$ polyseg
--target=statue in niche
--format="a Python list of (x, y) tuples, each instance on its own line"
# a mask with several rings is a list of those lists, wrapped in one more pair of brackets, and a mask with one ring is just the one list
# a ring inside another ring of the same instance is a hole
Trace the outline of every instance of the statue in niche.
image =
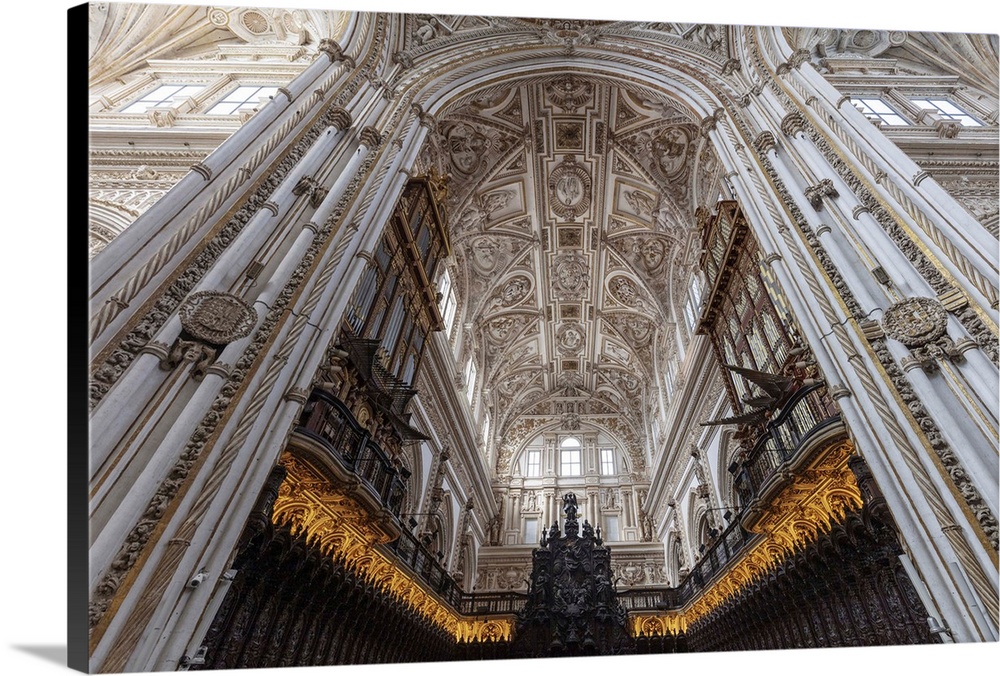
[(650, 515), (640, 508), (639, 513), (639, 521), (641, 533), (641, 538), (643, 542), (651, 542), (653, 538), (654, 524)]
[(529, 491), (525, 494), (524, 507), (524, 511), (538, 511), (537, 502), (537, 491)]
[(415, 32), (415, 37), (420, 44), (425, 44), (436, 37), (437, 33), (437, 28), (439, 24), (438, 20), (432, 16), (426, 15), (422, 15), (416, 18), (419, 24)]
[(603, 496), (602, 505), (604, 509), (617, 509), (618, 507), (617, 492), (611, 488), (606, 488), (603, 492)]

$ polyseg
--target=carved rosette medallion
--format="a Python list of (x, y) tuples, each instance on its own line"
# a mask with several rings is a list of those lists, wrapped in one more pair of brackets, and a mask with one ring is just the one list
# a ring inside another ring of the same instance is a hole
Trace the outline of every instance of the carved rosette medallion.
[(561, 163), (551, 172), (548, 183), (551, 210), (560, 217), (571, 221), (583, 214), (589, 209), (592, 197), (592, 181), (590, 175), (584, 167), (577, 163), (574, 155), (567, 155)]
[(945, 335), (947, 324), (947, 311), (936, 299), (923, 297), (904, 299), (890, 306), (884, 313), (882, 323), (885, 334), (911, 348), (921, 347), (937, 340)]
[(883, 316), (882, 325), (886, 335), (900, 342), (910, 349), (911, 355), (900, 362), (905, 371), (918, 366), (927, 372), (935, 372), (938, 368), (937, 359), (945, 359), (955, 362), (960, 362), (964, 359), (963, 350), (958, 349), (946, 332), (948, 312), (937, 299), (922, 297), (905, 299), (889, 307)]
[(213, 291), (203, 291), (192, 294), (179, 310), (179, 317), (182, 325), (186, 332), (196, 339), (217, 345), (224, 345), (249, 335), (257, 321), (257, 313), (251, 306), (241, 299), (231, 294)]

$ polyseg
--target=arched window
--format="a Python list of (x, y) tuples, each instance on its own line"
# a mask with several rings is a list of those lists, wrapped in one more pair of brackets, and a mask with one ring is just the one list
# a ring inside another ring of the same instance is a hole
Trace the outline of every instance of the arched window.
[(575, 437), (568, 437), (560, 443), (560, 474), (563, 476), (578, 476), (582, 475), (582, 463), (581, 442)]

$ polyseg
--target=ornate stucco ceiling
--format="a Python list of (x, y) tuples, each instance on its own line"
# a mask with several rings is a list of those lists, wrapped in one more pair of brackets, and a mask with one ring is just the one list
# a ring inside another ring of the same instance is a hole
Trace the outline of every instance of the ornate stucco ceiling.
[(666, 97), (567, 67), (479, 91), (458, 101), (440, 116), (420, 163), (443, 166), (451, 176), (448, 207), (455, 262), (453, 269), (464, 325), (462, 354), (476, 354), (484, 404), (491, 415), (497, 474), (508, 474), (512, 455), (542, 426), (557, 421), (561, 429), (577, 429), (590, 421), (617, 435), (637, 471), (643, 471), (648, 453), (650, 424), (660, 400), (664, 370), (686, 334), (677, 328), (700, 243), (695, 224), (697, 207), (714, 203), (719, 194), (720, 164), (692, 115)]
[(319, 10), (293, 10), (273, 8), (107, 3), (93, 3), (88, 6), (89, 22), (89, 78), (91, 88), (137, 73), (152, 59), (220, 59), (219, 46), (254, 45), (260, 47), (279, 45), (300, 46), (302, 58), (310, 58), (322, 38), (336, 38), (342, 35), (350, 15), (346, 12)]

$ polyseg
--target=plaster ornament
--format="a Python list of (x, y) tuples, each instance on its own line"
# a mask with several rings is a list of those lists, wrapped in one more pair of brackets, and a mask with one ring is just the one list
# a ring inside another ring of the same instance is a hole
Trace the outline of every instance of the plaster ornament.
[(611, 342), (605, 342), (605, 353), (611, 357), (623, 363), (628, 364), (630, 360), (630, 352), (623, 347)]
[(581, 298), (587, 290), (589, 279), (589, 271), (587, 261), (581, 254), (575, 253), (560, 254), (554, 261), (554, 273), (552, 281), (552, 288), (556, 298), (562, 300)]
[(624, 338), (630, 347), (634, 350), (640, 351), (649, 346), (655, 331), (655, 325), (649, 318), (637, 314), (617, 315), (613, 321), (613, 325)]
[(947, 311), (937, 299), (919, 297), (906, 299), (891, 306), (885, 311), (882, 324), (886, 335), (901, 342), (910, 349), (910, 355), (899, 362), (905, 371), (917, 366), (931, 374), (939, 369), (938, 360), (944, 359), (957, 363), (964, 361), (964, 350), (958, 348), (947, 334)]
[(489, 237), (480, 237), (472, 241), (470, 246), (471, 254), (471, 259), (476, 270), (479, 274), (487, 275), (493, 272), (497, 266), (498, 258), (500, 247), (495, 238)]
[(629, 278), (622, 276), (617, 276), (608, 282), (608, 289), (613, 297), (625, 305), (632, 306), (636, 304), (640, 298), (640, 293), (636, 284)]
[(504, 307), (510, 307), (515, 305), (525, 299), (528, 295), (531, 289), (531, 280), (525, 276), (516, 276), (505, 283), (494, 298), (494, 305), (498, 304)]
[(460, 174), (467, 177), (477, 172), (484, 165), (486, 152), (490, 144), (486, 136), (467, 123), (458, 123), (450, 128), (445, 134), (446, 138), (446, 144), (453, 168)]
[(558, 122), (555, 126), (555, 132), (556, 146), (559, 149), (572, 150), (583, 150), (584, 146), (584, 131), (582, 122)]
[(574, 431), (580, 429), (581, 420), (579, 414), (571, 411), (563, 414), (560, 420), (560, 424), (564, 430)]
[(808, 186), (804, 189), (804, 193), (812, 206), (819, 211), (822, 207), (824, 197), (835, 198), (839, 196), (839, 194), (831, 179), (823, 179), (814, 185)]
[(571, 75), (565, 75), (545, 85), (544, 90), (550, 103), (568, 113), (576, 113), (579, 108), (592, 101), (594, 92), (594, 85), (588, 81), (575, 78)]
[(661, 178), (668, 180), (678, 178), (685, 167), (690, 143), (690, 136), (684, 128), (676, 126), (665, 129), (653, 139), (651, 144), (652, 168)]
[(557, 381), (558, 387), (564, 390), (567, 396), (574, 396), (578, 394), (578, 390), (583, 387), (583, 377), (577, 372), (564, 372), (559, 374)]
[(529, 377), (529, 373), (521, 372), (510, 376), (501, 381), (497, 388), (498, 392), (507, 397), (513, 397)]
[(652, 274), (658, 272), (663, 264), (667, 254), (667, 246), (662, 240), (656, 237), (649, 237), (643, 240), (637, 240), (636, 245), (636, 249), (643, 268), (647, 273)]
[(591, 192), (592, 180), (585, 167), (577, 163), (574, 155), (570, 154), (565, 157), (562, 162), (553, 169), (549, 177), (548, 184), (550, 206), (553, 212), (563, 219), (572, 220), (585, 213), (589, 209), (592, 197)]
[(581, 324), (575, 323), (564, 324), (557, 328), (556, 335), (557, 349), (562, 354), (577, 354), (583, 349), (585, 338), (585, 329)]
[(623, 192), (626, 202), (635, 214), (641, 217), (651, 215), (656, 203), (654, 198), (644, 192), (637, 190), (627, 190)]
[(516, 331), (519, 327), (520, 323), (516, 318), (509, 316), (501, 316), (489, 320), (486, 330), (488, 340), (501, 344), (505, 343)]
[(480, 199), (482, 209), (487, 219), (496, 212), (500, 211), (506, 207), (515, 196), (514, 190), (498, 190), (482, 196)]

